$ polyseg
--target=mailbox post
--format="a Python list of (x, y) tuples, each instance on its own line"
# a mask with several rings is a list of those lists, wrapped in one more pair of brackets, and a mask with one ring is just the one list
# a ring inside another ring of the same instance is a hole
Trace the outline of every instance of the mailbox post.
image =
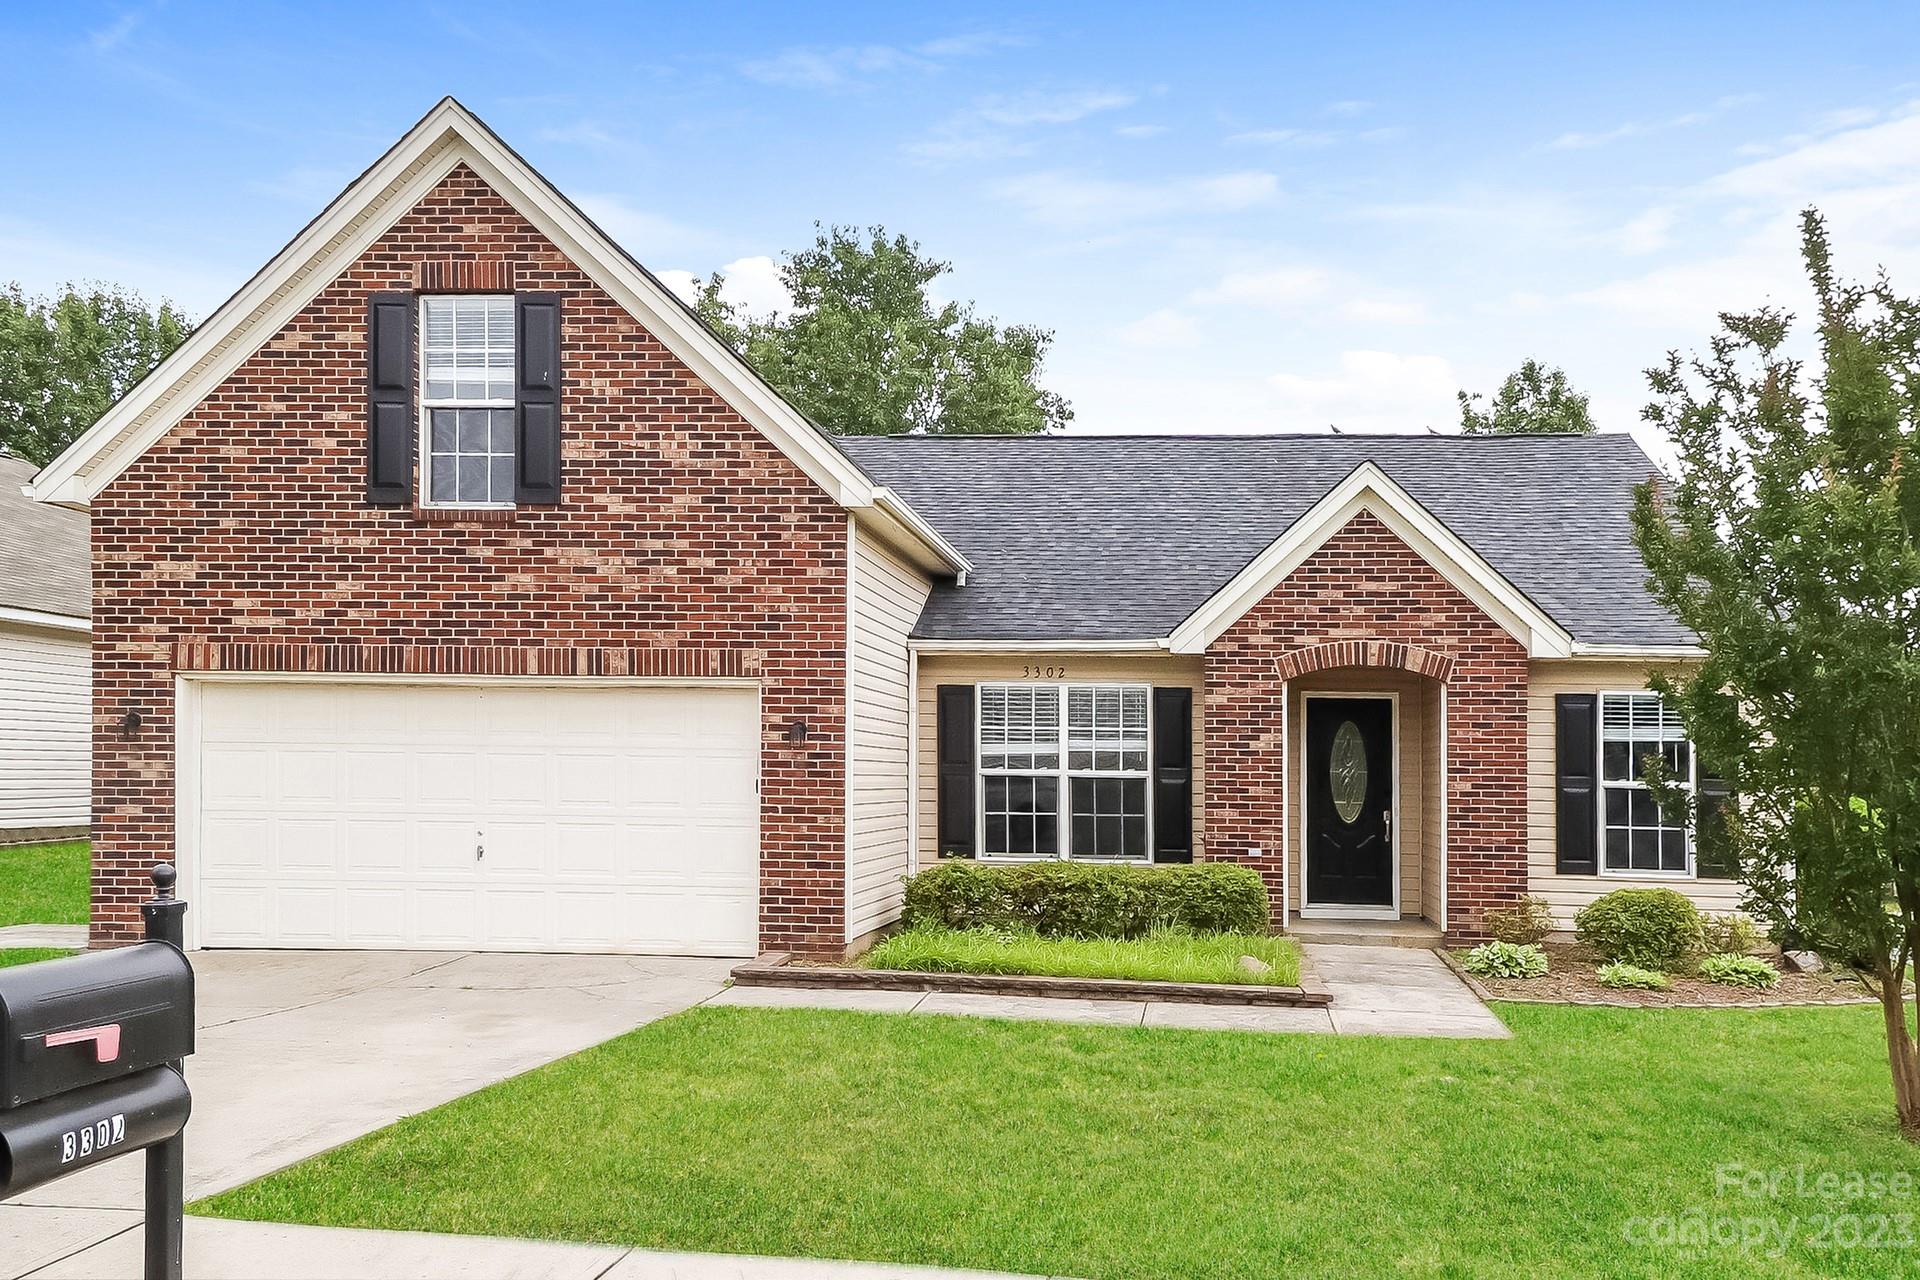
[[(182, 1280), (184, 1235), (184, 1124), (181, 1131), (147, 1149), (145, 1172), (144, 1270), (147, 1280)], [(151, 870), (156, 896), (141, 906), (146, 943), (163, 943), (184, 954), (184, 920), (187, 904), (174, 897), (178, 871), (164, 862)], [(184, 1079), (184, 1059), (174, 1059), (167, 1065)]]
[(0, 1198), (9, 1197), (123, 1154), (146, 1150), (145, 1273), (149, 1280), (181, 1280), (184, 1170), (182, 1133), (192, 1105), (181, 1067), (194, 1048), (193, 972), (182, 950), (184, 904), (173, 899), (174, 870), (164, 864), (153, 871), (157, 898), (142, 907), (147, 942), (138, 945), (0, 971)]

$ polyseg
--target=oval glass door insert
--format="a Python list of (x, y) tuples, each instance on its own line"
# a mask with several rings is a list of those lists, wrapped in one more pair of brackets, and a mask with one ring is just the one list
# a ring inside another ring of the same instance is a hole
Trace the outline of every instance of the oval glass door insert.
[(1368, 766), (1362, 735), (1355, 723), (1349, 720), (1342, 723), (1335, 734), (1331, 746), (1329, 767), (1332, 802), (1336, 812), (1343, 823), (1352, 824), (1361, 812), (1367, 792)]

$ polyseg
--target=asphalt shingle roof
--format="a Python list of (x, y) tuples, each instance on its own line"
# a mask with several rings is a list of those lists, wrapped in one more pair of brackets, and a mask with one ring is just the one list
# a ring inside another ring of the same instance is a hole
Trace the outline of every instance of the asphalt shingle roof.
[(32, 464), (0, 453), (0, 606), (85, 618), (91, 613), (90, 522), (85, 513), (31, 501), (20, 489), (38, 470)]
[(974, 563), (967, 586), (937, 585), (914, 633), (924, 638), (1101, 640), (1164, 637), (1360, 463), (1371, 460), (1581, 642), (1684, 645), (1694, 639), (1646, 590), (1644, 567), (1629, 537), (1632, 490), (1657, 470), (1631, 437), (1281, 434), (1256, 436), (845, 437), (835, 441), (878, 481), (892, 487)]

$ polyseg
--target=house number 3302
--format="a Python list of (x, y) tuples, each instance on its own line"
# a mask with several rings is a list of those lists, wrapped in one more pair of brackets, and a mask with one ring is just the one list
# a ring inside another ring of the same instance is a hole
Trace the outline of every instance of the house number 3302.
[(125, 1140), (125, 1118), (123, 1113), (118, 1113), (92, 1124), (61, 1135), (61, 1164), (67, 1164), (78, 1158), (85, 1158)]
[(1060, 679), (1065, 678), (1068, 669), (1063, 665), (1029, 665), (1023, 666), (1023, 678), (1030, 679)]

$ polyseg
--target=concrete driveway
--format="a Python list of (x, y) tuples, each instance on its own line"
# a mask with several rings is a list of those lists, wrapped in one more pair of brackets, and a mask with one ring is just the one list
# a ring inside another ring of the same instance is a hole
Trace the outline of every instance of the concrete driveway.
[[(694, 1005), (720, 991), (734, 960), (542, 955), (277, 951), (196, 953), (198, 1049), (187, 1065), (195, 1106), (187, 1131), (187, 1192), (189, 1199), (235, 1186), (393, 1122)], [(0, 1205), (0, 1277), (19, 1277), (139, 1224), (143, 1161), (137, 1155), (114, 1161)]]

